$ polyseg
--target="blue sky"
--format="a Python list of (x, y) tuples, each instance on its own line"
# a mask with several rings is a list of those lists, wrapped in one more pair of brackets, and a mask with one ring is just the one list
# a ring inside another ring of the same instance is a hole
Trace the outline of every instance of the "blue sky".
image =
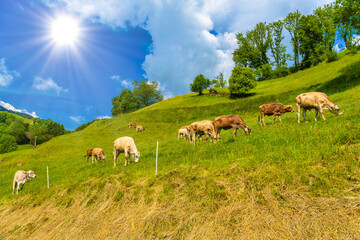
[[(263, 21), (270, 22), (285, 18), (288, 13), (297, 9), (303, 14), (309, 14), (316, 8), (330, 2), (329, 0), (226, 0), (222, 1), (208, 0), (186, 0), (182, 1), (160, 0), (103, 0), (0, 0), (0, 105), (12, 107), (20, 111), (29, 113), (44, 119), (49, 119), (64, 124), (66, 129), (73, 130), (79, 125), (93, 120), (97, 117), (111, 117), (111, 99), (116, 96), (134, 80), (139, 80), (143, 78), (160, 83), (160, 89), (166, 98), (188, 92), (189, 84), (200, 72), (211, 79), (221, 71), (228, 78), (234, 65), (232, 61), (232, 53), (236, 46), (235, 33), (245, 32), (253, 28), (257, 22)], [(53, 22), (64, 16), (73, 18), (78, 24), (78, 36), (73, 43), (60, 45), (51, 35), (51, 27)]]

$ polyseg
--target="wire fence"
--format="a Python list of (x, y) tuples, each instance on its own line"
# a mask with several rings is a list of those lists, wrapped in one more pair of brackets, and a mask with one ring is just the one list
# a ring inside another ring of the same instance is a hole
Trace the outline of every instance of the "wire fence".
[[(72, 160), (66, 161), (56, 164), (45, 164), (46, 166), (47, 178), (47, 182), (46, 184), (47, 188), (51, 187), (51, 172), (65, 165), (72, 164), (75, 168), (74, 164), (76, 164), (80, 163), (84, 161), (84, 159), (79, 159), (75, 160)], [(156, 145), (156, 151), (154, 150), (156, 152), (155, 157), (155, 167), (154, 172), (156, 176), (158, 172), (158, 151), (159, 143), (165, 143), (178, 140), (178, 138), (171, 138), (169, 139), (164, 139), (152, 142), (137, 145), (137, 147), (143, 147), (147, 146)], [(344, 107), (360, 103), (360, 101), (358, 102), (354, 102), (341, 105), (338, 106), (343, 107)], [(297, 113), (293, 113), (281, 118), (284, 119), (293, 117)], [(260, 126), (260, 121), (256, 121), (258, 122), (253, 122), (246, 124), (248, 125), (252, 125), (259, 124)], [(5, 185), (9, 186), (9, 182), (2, 182), (4, 183), (0, 183), (0, 187), (5, 186)], [(122, 167), (122, 171), (124, 174), (124, 159), (123, 157)], [(113, 152), (107, 152), (105, 155), (108, 154), (112, 156)], [(265, 122), (272, 122), (272, 119), (267, 119), (269, 120), (265, 120)], [(77, 175), (75, 173), (73, 176)], [(11, 183), (12, 185), (12, 181), (11, 179)], [(96, 160), (99, 161), (100, 159)]]

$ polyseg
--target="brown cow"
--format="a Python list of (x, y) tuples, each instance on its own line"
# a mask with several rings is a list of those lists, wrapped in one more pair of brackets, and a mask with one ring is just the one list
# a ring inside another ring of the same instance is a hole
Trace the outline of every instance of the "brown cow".
[(266, 104), (259, 106), (260, 118), (260, 126), (265, 126), (264, 118), (265, 114), (266, 116), (270, 116), (274, 115), (273, 122), (274, 125), (276, 117), (277, 116), (278, 116), (281, 123), (281, 115), (287, 112), (294, 112), (291, 105), (284, 105), (280, 103), (272, 103), (270, 104)]
[(296, 97), (296, 105), (297, 111), (298, 123), (300, 123), (300, 115), (301, 107), (303, 110), (303, 116), (305, 121), (307, 121), (306, 116), (306, 111), (308, 110), (315, 109), (315, 121), (317, 121), (317, 116), (318, 112), (320, 112), (323, 119), (326, 120), (323, 114), (323, 110), (325, 109), (335, 114), (341, 115), (343, 114), (340, 109), (339, 106), (331, 102), (327, 96), (327, 95), (321, 92), (311, 92), (307, 93), (303, 93)]
[(141, 126), (136, 126), (136, 132), (141, 132), (145, 131), (145, 127)]
[(231, 128), (233, 128), (233, 133), (235, 138), (236, 137), (236, 133), (238, 128), (242, 128), (248, 135), (251, 135), (251, 128), (245, 124), (245, 123), (240, 116), (236, 115), (225, 115), (227, 116), (216, 117), (213, 122), (215, 127), (215, 130), (217, 134), (217, 139), (219, 139), (219, 135), (222, 129), (227, 130)]
[(195, 122), (190, 125), (191, 131), (190, 136), (191, 134), (191, 140), (194, 145), (195, 145), (195, 140), (197, 135), (205, 135), (206, 139), (206, 141), (208, 137), (215, 142), (217, 141), (217, 134), (216, 134), (213, 122), (209, 120), (202, 120), (204, 121)]
[(136, 124), (133, 122), (129, 122), (128, 126), (129, 126), (130, 129), (131, 127), (136, 128)]
[(92, 157), (92, 150), (94, 149), (88, 149), (85, 156), (83, 157), (86, 157), (87, 163), (89, 158), (91, 155)]
[(94, 161), (94, 157), (97, 162), (100, 158), (101, 158), (104, 163), (106, 158), (103, 151), (101, 148), (94, 148), (92, 151), (92, 164)]

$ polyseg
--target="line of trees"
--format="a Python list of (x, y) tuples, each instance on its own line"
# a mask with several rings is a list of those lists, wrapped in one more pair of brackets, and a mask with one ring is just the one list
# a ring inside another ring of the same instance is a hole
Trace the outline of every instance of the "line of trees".
[(54, 137), (62, 135), (67, 133), (70, 131), (65, 130), (64, 126), (55, 122), (51, 120), (45, 120), (37, 118), (34, 118), (32, 124), (26, 123), (20, 118), (15, 117), (14, 115), (6, 112), (0, 112), (0, 153), (4, 153), (16, 150), (19, 145), (27, 144), (34, 141), (35, 136), (37, 136), (37, 144), (43, 143), (49, 140)]
[[(302, 14), (297, 10), (288, 14), (284, 20), (279, 20), (271, 23), (261, 22), (245, 34), (241, 33), (237, 34), (238, 47), (233, 54), (233, 59), (236, 65), (254, 69), (258, 80), (264, 80), (278, 77), (282, 77), (298, 70), (314, 66), (323, 61), (333, 61), (337, 59), (337, 55), (335, 49), (335, 42), (336, 36), (345, 42), (345, 47), (350, 50), (354, 48), (359, 42), (355, 37), (356, 34), (360, 34), (360, 1), (356, 0), (336, 0), (333, 4), (329, 4), (314, 10), (312, 14), (306, 16)], [(291, 37), (292, 54), (286, 54), (286, 47), (283, 42), (284, 38), (284, 28), (288, 31)], [(294, 65), (289, 69), (287, 63), (289, 60), (294, 60)]]
[(111, 111), (113, 116), (119, 115), (119, 114), (132, 112), (144, 107), (149, 106), (155, 103), (163, 100), (163, 96), (159, 88), (159, 84), (156, 82), (149, 82), (144, 79), (140, 81), (140, 83), (136, 80), (132, 82), (134, 89), (123, 89), (120, 94), (120, 95), (112, 98), (112, 103), (113, 107)]

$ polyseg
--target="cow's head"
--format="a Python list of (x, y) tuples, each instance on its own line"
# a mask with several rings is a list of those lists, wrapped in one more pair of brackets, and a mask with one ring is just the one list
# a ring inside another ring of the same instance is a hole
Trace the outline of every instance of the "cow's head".
[(329, 111), (335, 114), (341, 115), (344, 113), (340, 110), (339, 106), (335, 104), (335, 105), (331, 107), (329, 105), (328, 109)]
[(134, 155), (134, 162), (137, 163), (139, 162), (140, 154), (141, 153), (137, 151)]
[(27, 178), (36, 178), (36, 176), (32, 170), (30, 170), (26, 172)]
[(242, 125), (244, 131), (249, 135), (251, 135), (251, 128), (250, 127), (246, 125)]
[(294, 112), (293, 107), (292, 109), (292, 105), (286, 105), (285, 108), (286, 112)]

